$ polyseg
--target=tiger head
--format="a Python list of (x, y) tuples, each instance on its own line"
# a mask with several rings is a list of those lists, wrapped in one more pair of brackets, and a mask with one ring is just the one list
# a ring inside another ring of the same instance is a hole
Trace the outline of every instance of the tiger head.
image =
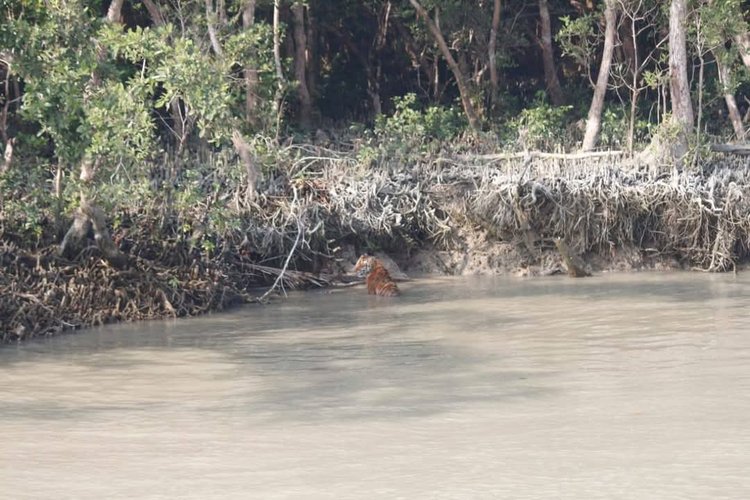
[(354, 267), (354, 271), (358, 277), (366, 277), (370, 272), (374, 266), (376, 261), (375, 257), (367, 254), (362, 254), (359, 258)]

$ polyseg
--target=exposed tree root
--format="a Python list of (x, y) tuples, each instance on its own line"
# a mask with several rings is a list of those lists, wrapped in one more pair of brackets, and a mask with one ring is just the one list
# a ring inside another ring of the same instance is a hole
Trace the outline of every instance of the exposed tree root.
[[(525, 256), (526, 265), (550, 270), (556, 264), (545, 261), (556, 237), (565, 240), (568, 256), (605, 258), (621, 249), (635, 249), (643, 255), (669, 256), (687, 267), (710, 271), (726, 271), (747, 260), (750, 249), (750, 164), (720, 157), (698, 171), (671, 171), (610, 160), (607, 156), (553, 158), (531, 155), (500, 162), (494, 157), (443, 156), (439, 161), (426, 157), (412, 166), (382, 164), (365, 167), (354, 154), (307, 146), (291, 146), (283, 153), (289, 161), (255, 187), (258, 195), (250, 201), (245, 183), (214, 173), (201, 189), (206, 201), (191, 207), (195, 212), (181, 215), (186, 221), (206, 221), (209, 208), (233, 213), (235, 222), (222, 232), (194, 224), (192, 237), (163, 233), (163, 227), (138, 208), (123, 217), (134, 222), (125, 237), (121, 227), (114, 235), (114, 249), (127, 255), (127, 266), (113, 266), (103, 247), (88, 246), (74, 256), (60, 257), (51, 246), (30, 254), (2, 238), (0, 245), (0, 339), (8, 341), (114, 321), (193, 315), (259, 299), (256, 288), (272, 286), (264, 298), (277, 290), (342, 283), (341, 268), (329, 265), (346, 245), (407, 255), (426, 246), (443, 252), (471, 252), (467, 237), (479, 235)], [(80, 232), (98, 215), (81, 210)], [(107, 227), (99, 220), (93, 232), (104, 234)], [(208, 251), (198, 243), (210, 243)]]

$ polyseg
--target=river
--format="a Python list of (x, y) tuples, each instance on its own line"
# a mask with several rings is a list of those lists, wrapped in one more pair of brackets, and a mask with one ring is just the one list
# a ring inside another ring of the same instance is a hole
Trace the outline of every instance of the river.
[(0, 498), (370, 499), (621, 499), (746, 498), (750, 489), (750, 275), (683, 273), (604, 274), (586, 279), (451, 278), (416, 280), (401, 285), (405, 295), (397, 299), (368, 298), (363, 288), (295, 293), (271, 306), (248, 306), (231, 312), (184, 320), (115, 325), (0, 349)]

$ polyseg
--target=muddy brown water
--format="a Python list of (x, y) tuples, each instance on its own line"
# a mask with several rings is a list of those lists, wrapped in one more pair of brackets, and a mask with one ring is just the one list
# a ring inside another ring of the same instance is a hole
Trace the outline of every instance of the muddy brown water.
[(118, 325), (0, 349), (0, 498), (378, 499), (611, 498), (655, 499), (746, 498), (750, 491), (750, 274), (604, 274), (590, 279), (428, 279), (403, 284), (404, 296), (396, 300), (367, 297), (362, 288), (295, 294), (282, 303), (187, 320)]

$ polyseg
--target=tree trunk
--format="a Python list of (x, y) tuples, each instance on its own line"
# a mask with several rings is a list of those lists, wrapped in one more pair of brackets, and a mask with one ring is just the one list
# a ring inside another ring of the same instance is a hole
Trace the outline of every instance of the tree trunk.
[(688, 60), (686, 46), (686, 33), (685, 26), (687, 15), (687, 0), (672, 0), (670, 7), (669, 28), (669, 61), (670, 95), (672, 106), (672, 115), (685, 135), (684, 140), (686, 141), (694, 126), (694, 118), (691, 100), (687, 69)]
[(604, 100), (607, 88), (611, 63), (614, 50), (616, 27), (616, 19), (615, 0), (606, 0), (606, 5), (604, 14), (605, 18), (605, 38), (602, 58), (592, 101), (587, 119), (586, 128), (582, 148), (583, 152), (593, 150), (596, 145), (601, 127), (601, 116), (604, 105)]
[(373, 102), (373, 109), (375, 116), (382, 114), (382, 109), (380, 91), (380, 83), (382, 75), (382, 52), (386, 44), (392, 5), (390, 1), (387, 0), (381, 11), (377, 13), (378, 21), (378, 32), (374, 42), (371, 46), (368, 56), (368, 68), (374, 68), (374, 74), (368, 78), (368, 87), (372, 86), (371, 98)]
[(409, 0), (411, 4), (425, 23), (438, 44), (441, 52), (453, 74), (456, 80), (462, 104), (471, 128), (477, 132), (482, 128), (477, 114), (471, 101), (465, 78), (460, 69), (456, 61), (453, 57), (447, 44), (441, 32), (422, 5), (416, 0)]
[(729, 71), (727, 67), (720, 59), (721, 58), (715, 56), (720, 83), (730, 118), (736, 137), (739, 141), (743, 141), (745, 138), (745, 132), (741, 114), (738, 108), (734, 94), (731, 91), (728, 86), (729, 82)]
[(247, 181), (247, 185), (245, 198), (245, 202), (248, 203), (255, 201), (257, 194), (257, 185), (261, 178), (261, 172), (257, 165), (254, 154), (252, 153), (251, 149), (238, 130), (233, 130), (232, 136), (232, 140), (234, 147), (246, 169)]
[[(90, 200), (86, 192), (93, 189), (93, 181), (100, 161), (85, 157), (80, 166), (80, 177), (83, 187), (80, 197), (80, 203), (74, 217), (74, 222), (66, 234), (58, 250), (59, 255), (70, 254), (78, 247), (88, 231), (89, 227), (93, 227), (96, 244), (107, 261), (115, 267), (124, 267), (127, 263), (127, 257), (121, 253), (112, 240), (106, 225), (106, 219), (103, 211)], [(113, 0), (108, 9), (106, 21), (110, 23), (120, 23), (122, 19), (121, 11), (123, 0)], [(91, 78), (91, 86), (97, 86), (101, 84), (96, 70)], [(106, 55), (106, 49), (101, 49), (98, 54), (99, 62), (103, 62)]]
[(165, 20), (160, 8), (153, 0), (143, 0), (144, 5), (150, 16), (154, 25), (157, 26), (162, 26), (165, 24)]
[(1, 158), (0, 159), (0, 175), (5, 174), (10, 168), (13, 162), (13, 156), (14, 150), (15, 138), (9, 138), (5, 140), (5, 147)]
[[(170, 114), (172, 118), (172, 130), (177, 140), (178, 146), (177, 150), (179, 153), (183, 149), (187, 139), (187, 134), (189, 129), (187, 120), (183, 119), (183, 114), (180, 105), (180, 99), (173, 99), (170, 103)], [(152, 0), (142, 0), (148, 12), (154, 26), (164, 26), (166, 21), (159, 5)]]
[(631, 77), (638, 72), (638, 57), (636, 51), (636, 41), (634, 37), (634, 20), (630, 20), (630, 23), (623, 23), (620, 27), (619, 32), (624, 59), (627, 61), (629, 72)]
[(431, 78), (432, 72), (430, 65), (424, 56), (418, 50), (412, 35), (406, 27), (401, 22), (397, 16), (393, 22), (393, 24), (397, 32), (397, 39), (403, 43), (405, 51), (409, 57), (413, 68), (419, 68), (424, 75), (428, 82)]
[(280, 22), (280, 0), (274, 0), (273, 19), (273, 46), (274, 62), (278, 88), (280, 93), (283, 89), (285, 79), (284, 78), (281, 60)]
[(307, 47), (306, 54), (306, 77), (308, 90), (311, 96), (312, 101), (316, 102), (319, 69), (318, 52), (318, 22), (316, 17), (317, 13), (317, 3), (312, 0), (308, 0), (307, 5), (307, 13), (306, 36)]
[(11, 89), (12, 71), (11, 66), (12, 57), (3, 53), (0, 53), (0, 63), (4, 69), (4, 88), (2, 96), (3, 98), (3, 106), (0, 112), (0, 139), (3, 143), (7, 143), (9, 139), (8, 132), (8, 119), (10, 108), (10, 104), (12, 100), (11, 95), (12, 91)]
[(122, 19), (121, 11), (124, 0), (113, 0), (110, 4), (106, 18), (108, 22), (113, 23), (121, 23)]
[(547, 0), (539, 0), (539, 8), (541, 24), (541, 33), (543, 62), (546, 85), (552, 104), (558, 106), (564, 104), (564, 99), (554, 62), (554, 55), (552, 43), (551, 22)]
[(739, 52), (744, 65), (750, 69), (750, 33), (746, 33), (735, 36), (735, 42), (737, 46)]
[(216, 30), (215, 23), (218, 18), (213, 6), (213, 0), (205, 0), (206, 20), (209, 37), (214, 53), (221, 58), (223, 56), (223, 52)]
[(491, 89), (490, 102), (490, 106), (493, 106), (496, 102), (499, 91), (499, 78), (496, 65), (497, 51), (496, 47), (497, 43), (497, 36), (500, 24), (501, 4), (501, 0), (494, 0), (493, 15), (488, 47), (488, 60), (490, 76)]
[(369, 53), (365, 55), (354, 40), (352, 40), (348, 33), (341, 31), (337, 31), (334, 33), (338, 36), (342, 43), (348, 50), (361, 64), (365, 74), (367, 83), (367, 87), (366, 91), (370, 99), (373, 115), (376, 116), (382, 114), (382, 103), (379, 91), (379, 68), (373, 68), (375, 56), (371, 53), (375, 51), (371, 48)]
[[(245, 65), (243, 72), (245, 81), (246, 98), (245, 101), (245, 107), (246, 121), (252, 126), (257, 126), (257, 89), (259, 81), (257, 68), (253, 67), (255, 60)], [(249, 30), (254, 26), (255, 16), (256, 0), (246, 0), (245, 6), (242, 12), (243, 29)], [(256, 55), (253, 52), (252, 56)]]
[(631, 94), (627, 143), (627, 150), (632, 156), (634, 149), (635, 123), (637, 108), (637, 104), (641, 90), (638, 84), (638, 80), (641, 70), (641, 64), (639, 56), (637, 37), (636, 19), (632, 13), (627, 14), (629, 20), (628, 25), (622, 27), (621, 31), (623, 40), (624, 51), (631, 67), (630, 76), (631, 79), (629, 87)]
[(295, 48), (294, 55), (294, 64), (295, 76), (298, 86), (297, 90), (299, 98), (300, 108), (300, 123), (303, 128), (309, 128), (311, 124), (312, 114), (312, 101), (307, 82), (306, 74), (307, 72), (306, 62), (307, 40), (304, 15), (305, 7), (303, 3), (294, 3), (291, 8), (293, 19), (293, 36)]

